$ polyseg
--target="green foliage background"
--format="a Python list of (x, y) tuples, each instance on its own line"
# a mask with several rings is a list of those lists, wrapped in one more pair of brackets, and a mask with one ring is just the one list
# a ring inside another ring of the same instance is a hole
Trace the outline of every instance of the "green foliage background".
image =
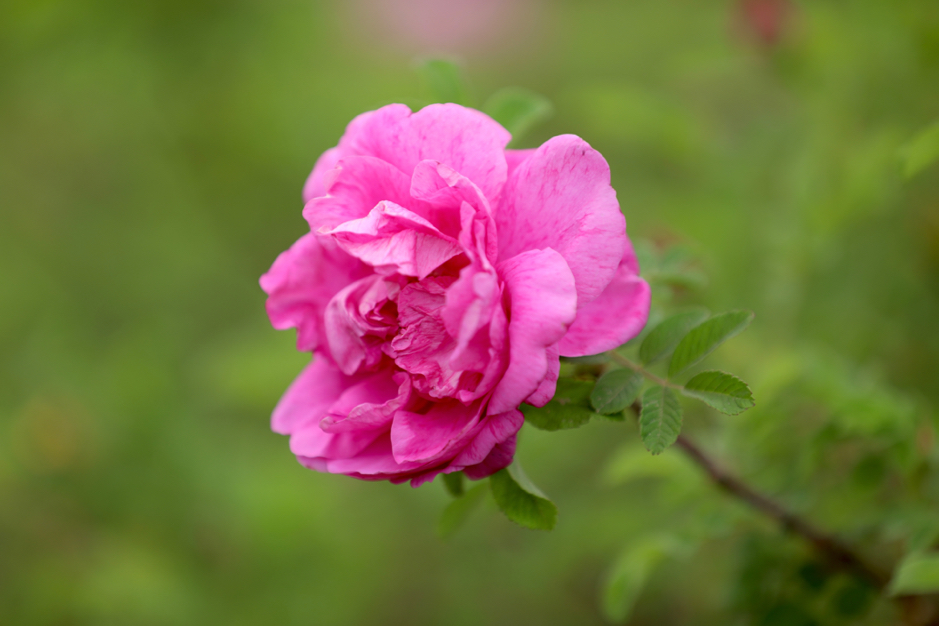
[[(846, 577), (825, 572), (803, 545), (719, 494), (672, 449), (654, 458), (643, 451), (634, 423), (596, 420), (576, 431), (521, 433), (520, 456), (528, 473), (560, 507), (557, 529), (546, 535), (511, 525), (488, 504), (446, 542), (435, 536), (438, 515), (450, 498), (439, 483), (416, 490), (317, 474), (302, 469), (268, 426), (269, 410), (306, 359), (293, 351), (293, 335), (269, 329), (257, 278), (302, 231), (300, 188), (318, 153), (333, 145), (352, 116), (391, 101), (418, 102), (423, 95), (409, 55), (357, 34), (341, 3), (289, 0), (241, 1), (8, 0), (0, 5), (0, 624), (591, 624), (635, 601), (632, 624), (812, 624), (889, 623), (892, 609)], [(476, 104), (506, 84), (532, 89), (554, 102), (555, 117), (532, 131), (523, 146), (566, 131), (581, 135), (607, 157), (632, 238), (694, 251), (710, 283), (678, 290), (676, 303), (756, 311), (756, 322), (710, 360), (751, 382), (758, 407), (732, 418), (686, 401), (685, 429), (741, 476), (890, 567), (910, 548), (931, 546), (938, 530), (939, 464), (935, 435), (939, 382), (939, 164), (904, 180), (901, 149), (939, 116), (939, 4), (925, 0), (797, 2), (779, 43), (765, 46), (746, 35), (738, 2), (559, 0), (543, 4), (533, 40), (502, 52), (466, 56)], [(609, 577), (647, 582), (639, 598), (600, 596)]]

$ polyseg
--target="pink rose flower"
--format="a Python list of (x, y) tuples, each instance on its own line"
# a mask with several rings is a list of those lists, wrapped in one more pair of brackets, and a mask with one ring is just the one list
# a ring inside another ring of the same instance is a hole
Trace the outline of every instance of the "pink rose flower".
[(535, 150), (505, 150), (511, 134), (483, 113), (453, 104), (431, 105), (415, 113), (397, 103), (359, 116), (350, 123), (338, 145), (321, 155), (304, 187), (304, 216), (312, 229), (279, 257), (259, 282), (268, 296), (267, 311), (275, 329), (297, 328), (297, 349), (315, 353), (312, 363), (293, 382), (273, 412), (272, 430), (290, 436), (291, 450), (307, 468), (365, 479), (422, 484), (442, 472), (463, 471), (471, 479), (483, 478), (511, 464), (516, 435), (523, 422), (520, 402), (542, 407), (554, 395), (561, 356), (583, 356), (613, 349), (638, 334), (647, 319), (650, 290), (640, 277), (604, 157), (573, 134), (554, 137)]

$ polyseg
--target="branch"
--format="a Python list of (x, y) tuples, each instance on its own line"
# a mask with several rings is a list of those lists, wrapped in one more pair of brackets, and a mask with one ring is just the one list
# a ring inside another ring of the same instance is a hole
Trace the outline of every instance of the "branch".
[[(869, 583), (881, 592), (885, 590), (890, 578), (867, 563), (848, 546), (833, 536), (826, 534), (799, 516), (787, 510), (777, 503), (727, 472), (684, 435), (679, 435), (675, 445), (702, 469), (715, 484), (726, 492), (778, 522), (784, 530), (800, 536), (806, 540), (834, 567), (854, 574)], [(632, 408), (638, 417), (641, 412), (641, 405), (634, 401)]]
[(785, 509), (781, 505), (765, 496), (721, 468), (696, 445), (684, 436), (680, 435), (676, 443), (720, 488), (775, 520), (786, 530), (804, 538), (833, 566), (852, 573), (867, 581), (879, 591), (884, 591), (888, 582), (888, 577), (867, 563), (848, 546), (834, 537), (823, 532), (799, 516)]

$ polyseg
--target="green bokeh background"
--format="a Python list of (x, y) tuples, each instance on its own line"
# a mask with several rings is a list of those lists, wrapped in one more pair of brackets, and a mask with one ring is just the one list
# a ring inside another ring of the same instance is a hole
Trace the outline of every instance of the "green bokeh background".
[[(642, 480), (616, 481), (638, 439), (630, 423), (597, 422), (572, 433), (521, 432), (520, 454), (528, 473), (561, 508), (553, 533), (526, 532), (485, 506), (448, 542), (433, 532), (447, 496), (438, 482), (416, 490), (309, 472), (267, 426), (271, 408), (307, 359), (293, 350), (293, 335), (270, 329), (257, 277), (304, 231), (299, 190), (317, 155), (334, 144), (353, 115), (386, 103), (426, 98), (411, 62), (423, 44), (364, 25), (370, 5), (306, 0), (234, 1), (8, 0), (0, 5), (0, 624), (604, 624), (598, 597), (609, 566), (632, 539), (698, 519), (709, 537), (653, 574), (632, 624), (801, 624), (778, 591), (755, 600), (744, 584), (752, 567), (778, 572), (806, 557), (799, 546), (717, 493), (668, 451)], [(734, 419), (691, 409), (686, 426), (741, 475), (891, 564), (902, 552), (903, 537), (938, 510), (933, 416), (939, 393), (939, 165), (904, 181), (899, 150), (939, 114), (939, 4), (928, 0), (793, 2), (777, 42), (760, 41), (737, 1), (518, 1), (511, 29), (461, 51), (477, 103), (501, 86), (519, 85), (549, 96), (556, 115), (522, 142), (532, 146), (557, 133), (578, 133), (607, 157), (631, 236), (664, 245), (678, 242), (696, 253), (710, 284), (678, 293), (679, 301), (756, 311), (755, 325), (713, 359), (752, 382), (759, 407)], [(914, 494), (905, 479), (920, 474)]]

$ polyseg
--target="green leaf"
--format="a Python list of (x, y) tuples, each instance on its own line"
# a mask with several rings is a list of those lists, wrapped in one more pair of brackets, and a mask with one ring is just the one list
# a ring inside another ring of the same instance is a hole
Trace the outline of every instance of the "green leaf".
[(931, 552), (913, 552), (903, 559), (898, 566), (889, 585), (888, 591), (891, 595), (922, 594), (939, 592), (939, 553)]
[(649, 576), (657, 565), (667, 557), (681, 551), (680, 542), (669, 535), (661, 534), (646, 537), (626, 548), (611, 568), (602, 590), (602, 608), (607, 619), (614, 622), (625, 622), (630, 615)]
[(555, 526), (557, 515), (557, 508), (525, 475), (519, 463), (515, 461), (508, 468), (501, 470), (490, 477), (490, 483), (495, 501), (499, 508), (511, 521), (528, 528), (539, 530), (550, 530)]
[(525, 420), (538, 429), (552, 431), (576, 428), (581, 426), (588, 422), (594, 413), (590, 405), (590, 393), (594, 386), (594, 382), (571, 379), (560, 379), (557, 384), (557, 389), (553, 399), (544, 406), (539, 408), (524, 404), (521, 407)]
[(483, 107), (483, 111), (502, 125), (511, 133), (514, 142), (527, 133), (533, 126), (550, 118), (553, 113), (553, 108), (549, 100), (540, 95), (525, 89), (516, 87), (508, 87), (498, 91), (489, 98)]
[(426, 59), (419, 64), (418, 69), (427, 90), (436, 102), (447, 103), (468, 104), (468, 99), (466, 86), (462, 70), (455, 62), (444, 59)]
[(741, 332), (749, 325), (753, 318), (753, 313), (749, 311), (734, 311), (714, 316), (694, 328), (683, 337), (676, 347), (669, 366), (669, 377), (674, 376), (702, 360), (725, 341)]
[(483, 500), (489, 485), (483, 482), (466, 491), (464, 495), (450, 502), (443, 512), (437, 526), (438, 535), (442, 538), (446, 538), (452, 535), (458, 528), (462, 526), (471, 514)]
[(609, 371), (599, 378), (590, 395), (590, 402), (597, 413), (608, 415), (621, 412), (627, 408), (636, 398), (644, 382), (643, 376), (637, 372), (626, 369)]
[(660, 386), (653, 386), (646, 390), (642, 398), (642, 409), (640, 417), (640, 434), (646, 448), (654, 455), (659, 454), (675, 442), (680, 432), (682, 424), (682, 410), (678, 398), (671, 389)]
[(653, 329), (647, 336), (640, 347), (639, 356), (643, 364), (651, 364), (672, 352), (684, 336), (693, 328), (705, 320), (708, 316), (708, 311), (700, 307), (670, 316)]
[(463, 476), (463, 472), (454, 472), (441, 475), (443, 476), (444, 485), (452, 497), (459, 498), (464, 494)]
[(754, 406), (755, 402), (750, 389), (746, 383), (732, 375), (718, 371), (705, 371), (695, 376), (685, 384), (682, 394), (699, 400), (727, 415), (736, 415)]
[(939, 122), (935, 122), (915, 137), (902, 151), (902, 155), (905, 161), (905, 177), (911, 178), (939, 159)]

